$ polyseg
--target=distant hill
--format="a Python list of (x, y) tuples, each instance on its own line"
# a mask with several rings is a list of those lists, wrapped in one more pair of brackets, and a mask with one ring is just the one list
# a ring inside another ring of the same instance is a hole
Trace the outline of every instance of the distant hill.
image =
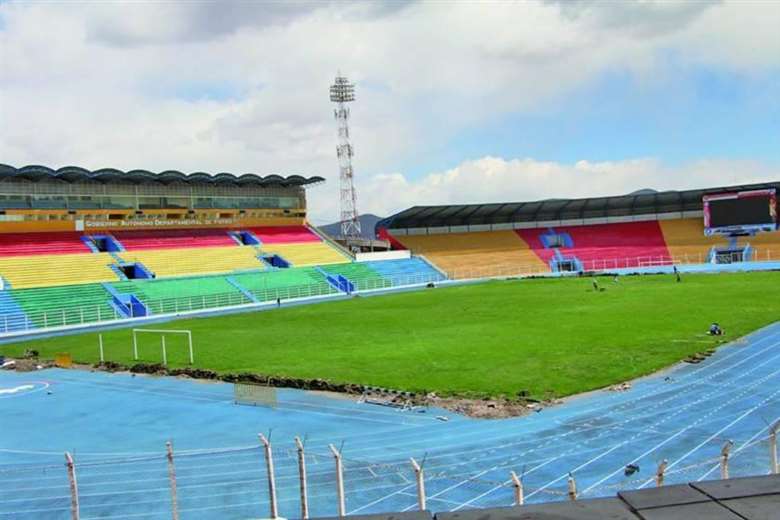
[(658, 193), (658, 191), (653, 189), (645, 188), (647, 189), (643, 189), (637, 190), (628, 194), (629, 195), (645, 195)]
[[(383, 218), (373, 214), (365, 214), (358, 217), (361, 227), (361, 236), (367, 239), (371, 239), (375, 238), (374, 229), (377, 222)], [(318, 226), (318, 228), (331, 237), (338, 237), (341, 233), (341, 223), (338, 222), (326, 225)]]

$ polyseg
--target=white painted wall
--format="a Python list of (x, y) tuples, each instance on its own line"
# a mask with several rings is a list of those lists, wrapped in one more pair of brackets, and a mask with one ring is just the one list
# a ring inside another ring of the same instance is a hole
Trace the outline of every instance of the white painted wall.
[(357, 253), (355, 257), (357, 262), (363, 262), (385, 260), (390, 260), (407, 259), (411, 257), (411, 252), (407, 250), (399, 250), (397, 251), (369, 252), (365, 253)]

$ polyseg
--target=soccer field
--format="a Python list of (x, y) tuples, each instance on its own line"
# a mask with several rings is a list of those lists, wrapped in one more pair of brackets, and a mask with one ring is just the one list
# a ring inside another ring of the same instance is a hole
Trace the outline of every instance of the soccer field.
[[(622, 277), (617, 283), (608, 278), (598, 279), (604, 291), (594, 292), (589, 278), (508, 280), (445, 288), (211, 318), (179, 320), (154, 327), (192, 330), (195, 346), (195, 366), (223, 372), (245, 372), (373, 385), (398, 389), (470, 396), (514, 395), (523, 390), (535, 397), (559, 397), (595, 389), (656, 371), (717, 343), (704, 333), (713, 320), (721, 324), (730, 340), (780, 319), (780, 303), (777, 298), (780, 272), (686, 276), (680, 284), (670, 276)], [(70, 352), (76, 362), (98, 361), (97, 333), (90, 333), (1, 346), (0, 353), (19, 357), (25, 349), (36, 349), (49, 360), (58, 352)], [(132, 341), (129, 329), (104, 332), (106, 359), (132, 365)], [(139, 341), (142, 362), (161, 362), (159, 338), (150, 334)], [(185, 366), (187, 359), (184, 338), (167, 337), (170, 365)]]

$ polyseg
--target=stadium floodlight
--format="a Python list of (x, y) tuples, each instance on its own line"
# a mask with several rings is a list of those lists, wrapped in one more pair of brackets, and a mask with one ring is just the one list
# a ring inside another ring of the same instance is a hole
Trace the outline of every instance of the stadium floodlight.
[(330, 86), (330, 100), (337, 104), (334, 114), (339, 126), (338, 133), (339, 142), (337, 148), (337, 154), (340, 171), (340, 209), (341, 235), (346, 240), (359, 238), (361, 234), (361, 227), (358, 218), (356, 195), (354, 184), (354, 172), (352, 164), (353, 149), (349, 139), (349, 130), (348, 126), (349, 110), (345, 104), (355, 100), (354, 85), (344, 76), (339, 73), (335, 79), (334, 84)]

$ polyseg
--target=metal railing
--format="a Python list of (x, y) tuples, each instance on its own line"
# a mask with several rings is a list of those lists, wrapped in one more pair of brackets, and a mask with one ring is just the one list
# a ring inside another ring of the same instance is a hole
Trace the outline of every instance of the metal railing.
[[(142, 300), (150, 315), (172, 315), (245, 305), (259, 305), (305, 298), (332, 296), (343, 292), (326, 282), (280, 287), (254, 286), (246, 288), (248, 295), (237, 289), (231, 292), (193, 296), (185, 296)], [(137, 316), (127, 316), (107, 303), (94, 305), (63, 305), (41, 311), (0, 315), (0, 334), (73, 326), (132, 319)], [(573, 274), (580, 272), (606, 273), (630, 269), (646, 270), (654, 267), (737, 263), (742, 262), (780, 262), (780, 254), (768, 248), (755, 250), (751, 248), (746, 259), (741, 253), (719, 254), (716, 262), (709, 253), (673, 256), (665, 255), (593, 260), (580, 262)], [(444, 270), (448, 278), (453, 280), (545, 276), (552, 274), (550, 267), (541, 262), (531, 264), (518, 265), (512, 264), (477, 266)], [(411, 273), (413, 274), (351, 280), (355, 293), (409, 286), (422, 285), (443, 280), (444, 276), (438, 273)]]
[[(129, 316), (107, 303), (88, 305), (63, 305), (41, 311), (0, 315), (0, 333), (4, 334), (71, 326), (76, 326), (140, 318), (148, 316), (174, 315), (213, 309), (228, 308), (244, 305), (260, 305), (300, 299), (332, 296), (345, 293), (326, 282), (280, 287), (255, 287), (246, 289), (253, 299), (238, 289), (232, 292), (192, 296), (186, 296), (152, 299), (142, 299), (148, 314), (143, 316)], [(389, 276), (381, 278), (370, 278), (350, 281), (354, 286), (354, 293), (426, 284), (443, 280), (443, 276), (437, 273), (414, 273), (407, 275)]]
[[(573, 269), (559, 272), (588, 272), (603, 273), (635, 269), (646, 270), (655, 267), (693, 265), (718, 265), (753, 262), (780, 262), (780, 254), (775, 250), (769, 248), (759, 249), (750, 248), (746, 257), (741, 253), (727, 253), (717, 254), (715, 259), (710, 253), (687, 254), (681, 255), (661, 255), (615, 258), (605, 258), (578, 262)], [(482, 278), (521, 277), (550, 275), (553, 271), (550, 266), (540, 261), (532, 264), (506, 264), (479, 266), (472, 266), (461, 268), (445, 269), (448, 278), (456, 280)], [(435, 258), (436, 252), (428, 251), (427, 253)]]

